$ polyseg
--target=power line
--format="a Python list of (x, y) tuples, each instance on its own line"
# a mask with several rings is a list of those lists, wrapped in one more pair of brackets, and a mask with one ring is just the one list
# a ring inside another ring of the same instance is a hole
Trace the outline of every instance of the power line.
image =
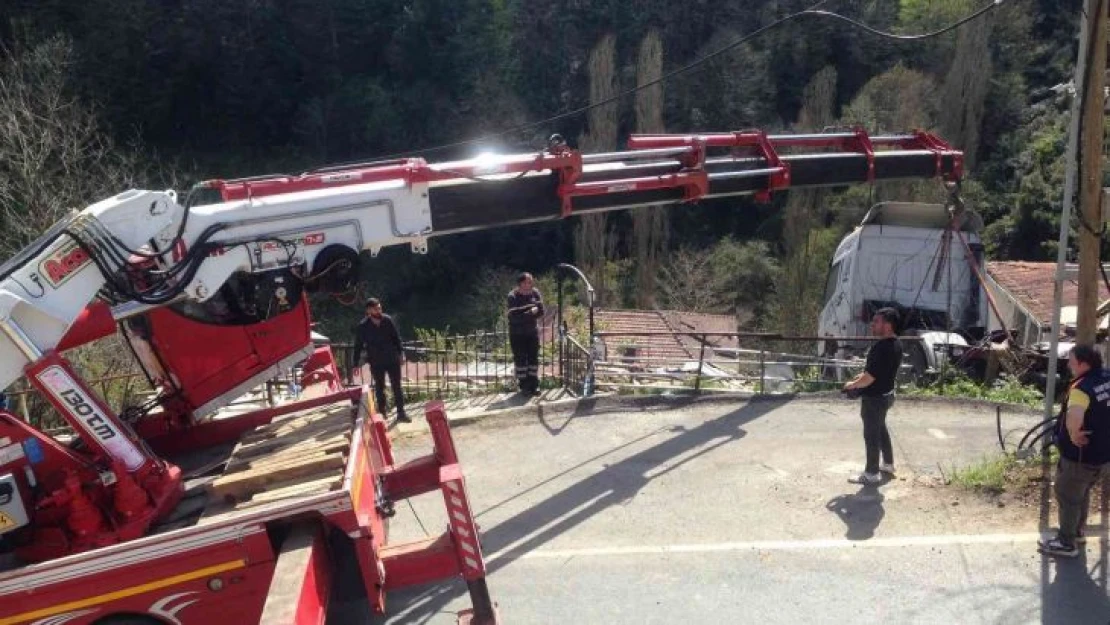
[(945, 34), (977, 18), (1001, 5), (1006, 0), (993, 0), (992, 2), (954, 23), (938, 30), (926, 33), (913, 35), (900, 35), (878, 30), (858, 21), (833, 12), (809, 10), (801, 13), (808, 15), (820, 16), (842, 21), (880, 37), (900, 41), (918, 41), (931, 38)]
[(384, 160), (425, 154), (488, 141), (497, 138), (530, 130), (585, 113), (593, 109), (610, 104), (694, 69), (788, 22), (807, 16), (838, 20), (877, 36), (897, 41), (919, 41), (943, 35), (979, 17), (1001, 5), (1006, 0), (995, 0), (956, 22), (935, 31), (912, 35), (900, 35), (879, 30), (858, 21), (836, 13), (817, 9), (829, 0), (822, 0), (808, 8), (782, 17), (739, 38), (719, 49), (686, 65), (665, 74), (656, 79), (627, 90), (603, 100), (537, 121), (521, 124), (508, 129), (474, 138), (411, 151), (389, 154), (375, 158)]

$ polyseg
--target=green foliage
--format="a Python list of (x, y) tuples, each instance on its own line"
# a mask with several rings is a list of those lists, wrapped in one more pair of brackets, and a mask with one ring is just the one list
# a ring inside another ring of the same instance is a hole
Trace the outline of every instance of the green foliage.
[(998, 495), (1007, 491), (1021, 491), (1031, 485), (1035, 480), (1039, 482), (1043, 477), (1044, 466), (1054, 466), (1059, 457), (1058, 449), (1053, 445), (1046, 463), (1041, 456), (1020, 457), (1014, 453), (1000, 453), (987, 456), (972, 464), (962, 467), (952, 467), (947, 482), (968, 491), (991, 495)]
[(1016, 469), (1022, 464), (1014, 454), (1006, 453), (984, 459), (978, 463), (952, 470), (949, 477), (950, 482), (964, 489), (992, 494), (998, 494), (1006, 490)]
[(831, 260), (841, 237), (841, 230), (834, 228), (814, 230), (807, 235), (804, 245), (800, 246), (784, 260), (781, 274), (768, 307), (769, 312), (761, 326), (788, 336), (815, 335), (819, 313), (823, 305), (824, 291)]
[(839, 388), (843, 383), (827, 379), (822, 374), (821, 366), (808, 366), (806, 367), (794, 367), (794, 377), (792, 388), (795, 393), (818, 392), (834, 390)]
[(984, 386), (972, 380), (959, 370), (948, 368), (944, 375), (932, 383), (920, 386), (912, 384), (904, 388), (903, 392), (909, 396), (930, 397), (955, 397), (975, 399), (1040, 408), (1043, 404), (1043, 394), (1036, 389), (1022, 383), (1012, 376), (1002, 375), (991, 386)]
[(988, 226), (985, 235), (989, 253), (995, 258), (1037, 260), (1046, 260), (1054, 257), (1064, 176), (1064, 151), (1066, 147), (1066, 127), (1063, 103), (1048, 102), (1038, 107), (1029, 123), (1004, 141), (1004, 148), (1012, 150), (1013, 155), (1008, 165), (1013, 179), (1002, 190), (1012, 209)]
[(766, 311), (766, 294), (774, 288), (779, 278), (779, 267), (769, 245), (761, 241), (739, 242), (726, 237), (709, 249), (681, 249), (674, 252), (664, 261), (659, 278), (661, 308), (712, 313), (733, 313), (739, 316), (762, 318)]

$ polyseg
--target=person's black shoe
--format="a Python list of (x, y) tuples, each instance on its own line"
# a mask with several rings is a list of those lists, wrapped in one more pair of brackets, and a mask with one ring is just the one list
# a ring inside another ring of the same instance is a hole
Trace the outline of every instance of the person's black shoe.
[(1038, 542), (1038, 550), (1043, 554), (1071, 558), (1076, 558), (1079, 552), (1078, 547), (1074, 544), (1068, 544), (1058, 537), (1045, 541)]
[(412, 419), (404, 413), (397, 414), (397, 421), (405, 423), (411, 423)]

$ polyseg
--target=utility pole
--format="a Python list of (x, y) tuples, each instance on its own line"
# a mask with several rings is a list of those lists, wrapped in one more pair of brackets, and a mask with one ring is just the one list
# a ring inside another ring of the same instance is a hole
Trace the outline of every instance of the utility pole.
[(1079, 297), (1076, 344), (1094, 345), (1097, 327), (1097, 310), (1101, 277), (1099, 272), (1100, 258), (1100, 232), (1102, 224), (1102, 165), (1104, 138), (1105, 75), (1107, 64), (1107, 10), (1110, 0), (1092, 0), (1088, 9), (1090, 40), (1089, 60), (1086, 68), (1085, 91), (1079, 91), (1076, 96), (1082, 99), (1079, 209), (1082, 219), (1079, 230), (1078, 281)]
[[(1049, 361), (1044, 407), (1045, 417), (1055, 414), (1055, 391), (1058, 366), (1058, 345), (1060, 333), (1060, 314), (1063, 303), (1063, 284), (1067, 259), (1069, 233), (1072, 209), (1074, 201), (1079, 147), (1080, 123), (1086, 102), (1084, 86), (1089, 78), (1089, 66), (1097, 67), (1100, 74), (1104, 71), (1104, 67), (1099, 67), (1092, 58), (1090, 62), (1092, 40), (1098, 39), (1097, 33), (1102, 32), (1103, 49), (1102, 58), (1105, 64), (1105, 9), (1101, 8), (1106, 0), (1084, 0), (1084, 17), (1081, 21), (1081, 26), (1076, 69), (1073, 83), (1076, 91), (1070, 111), (1067, 157), (1058, 246), (1058, 254), (1055, 280), (1053, 314), (1051, 327)], [(1098, 55), (1099, 51), (1095, 50), (1093, 54)]]

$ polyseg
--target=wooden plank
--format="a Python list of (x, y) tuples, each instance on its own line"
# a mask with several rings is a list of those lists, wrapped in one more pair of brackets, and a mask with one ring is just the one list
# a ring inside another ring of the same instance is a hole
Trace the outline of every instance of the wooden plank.
[(331, 580), (330, 564), (322, 528), (317, 523), (303, 522), (292, 527), (281, 546), (260, 619), (258, 625), (323, 625), (325, 621)]
[(298, 433), (315, 424), (336, 420), (335, 415), (315, 415), (296, 418), (292, 421), (276, 422), (263, 426), (243, 436), (239, 441), (243, 444), (249, 444), (253, 442), (259, 442)]
[(343, 455), (334, 453), (308, 459), (302, 459), (286, 464), (271, 465), (264, 471), (247, 471), (220, 478), (210, 485), (209, 491), (212, 496), (217, 498), (242, 500), (255, 493), (264, 490), (266, 486), (283, 481), (312, 475), (326, 471), (342, 471), (346, 463)]
[(353, 410), (348, 404), (313, 408), (283, 416), (271, 423), (260, 427), (242, 437), (229, 458), (223, 474), (206, 486), (209, 505), (199, 523), (210, 523), (214, 518), (239, 509), (332, 490), (341, 484), (353, 433)]
[(237, 457), (229, 463), (226, 473), (247, 466), (265, 464), (278, 461), (284, 458), (290, 458), (304, 455), (316, 451), (345, 451), (349, 448), (351, 438), (348, 433), (344, 432), (318, 440), (305, 441), (299, 444), (269, 452)]
[(353, 423), (353, 412), (350, 406), (327, 406), (308, 409), (275, 418), (271, 423), (258, 427), (252, 432), (245, 435), (243, 439), (268, 437), (278, 434), (294, 432), (303, 427), (307, 424), (321, 420), (332, 419), (338, 420), (341, 416), (349, 423)]
[[(320, 452), (315, 452), (304, 455), (285, 458), (257, 467), (223, 475), (213, 482), (212, 486), (234, 482), (239, 482), (253, 480), (259, 480), (268, 474), (276, 471), (291, 470), (302, 465), (310, 464), (329, 457), (343, 458), (345, 454), (335, 453), (328, 454)], [(296, 475), (288, 476), (275, 480), (264, 481), (264, 485), (270, 485), (285, 479), (290, 479), (303, 476), (303, 472)]]
[(282, 466), (338, 452), (342, 453), (347, 451), (349, 447), (349, 440), (341, 437), (327, 443), (300, 448), (283, 453), (256, 459), (246, 459), (229, 466), (224, 473), (223, 477), (250, 471), (258, 472), (268, 470), (272, 467)]
[(287, 483), (288, 485), (283, 487), (279, 484), (277, 488), (271, 488), (252, 496), (251, 499), (236, 506), (236, 509), (241, 509), (245, 506), (255, 505), (298, 496), (303, 496), (332, 491), (342, 483), (342, 476), (330, 473), (322, 477), (311, 480), (311, 476)]
[(216, 518), (229, 513), (246, 511), (255, 508), (287, 499), (300, 498), (335, 491), (342, 483), (342, 476), (330, 472), (322, 477), (311, 476), (299, 478), (276, 484), (277, 488), (272, 488), (255, 494), (245, 501), (224, 500), (212, 501), (208, 506), (204, 514), (196, 524), (201, 525), (212, 523)]
[(308, 445), (321, 441), (330, 440), (340, 434), (350, 437), (351, 429), (348, 424), (336, 424), (327, 426), (313, 428), (305, 432), (303, 437), (290, 437), (276, 438), (237, 448), (232, 452), (233, 460), (245, 459), (267, 453), (280, 453), (287, 450)]
[(351, 441), (351, 426), (344, 424), (336, 424), (307, 434), (299, 440), (283, 440), (279, 438), (238, 448), (232, 452), (232, 465), (236, 461), (245, 460), (265, 454), (271, 455), (280, 454), (301, 448), (317, 445), (329, 444), (338, 436), (344, 436), (347, 441)]

